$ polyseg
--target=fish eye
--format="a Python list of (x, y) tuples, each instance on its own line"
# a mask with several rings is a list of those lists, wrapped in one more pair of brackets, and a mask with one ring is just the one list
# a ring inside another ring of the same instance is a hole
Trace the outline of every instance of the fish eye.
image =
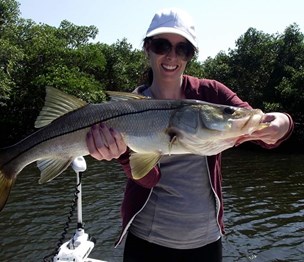
[(224, 109), (224, 113), (231, 115), (235, 112), (235, 109), (234, 109), (230, 107), (225, 107)]

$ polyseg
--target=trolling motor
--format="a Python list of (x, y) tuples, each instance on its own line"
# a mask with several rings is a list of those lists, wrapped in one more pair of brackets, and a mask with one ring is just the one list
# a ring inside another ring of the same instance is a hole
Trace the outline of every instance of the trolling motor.
[(59, 249), (58, 254), (54, 257), (53, 262), (65, 262), (69, 261), (78, 262), (106, 262), (106, 261), (89, 258), (88, 257), (94, 246), (96, 242), (95, 239), (90, 237), (84, 230), (82, 219), (82, 198), (81, 177), (81, 173), (85, 171), (87, 167), (85, 159), (81, 156), (76, 158), (75, 158), (72, 164), (72, 169), (76, 172), (77, 178), (77, 228), (75, 233), (73, 237), (68, 241), (62, 244)]

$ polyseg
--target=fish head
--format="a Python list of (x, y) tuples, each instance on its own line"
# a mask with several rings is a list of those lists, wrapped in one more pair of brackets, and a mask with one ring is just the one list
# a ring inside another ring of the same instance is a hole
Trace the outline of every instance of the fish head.
[(225, 136), (225, 134), (235, 136), (233, 135), (237, 135), (250, 134), (255, 131), (261, 129), (265, 127), (265, 123), (261, 123), (264, 113), (259, 109), (250, 109), (225, 105), (207, 104), (197, 106), (200, 108), (199, 118), (200, 128), (203, 129), (207, 129), (211, 131), (216, 131), (221, 132), (221, 134)]
[(249, 109), (225, 105), (212, 104), (201, 101), (195, 101), (197, 103), (182, 107), (175, 111), (170, 120), (170, 128), (181, 135), (190, 135), (195, 136), (200, 139), (209, 139), (212, 137), (223, 137), (221, 138), (235, 137), (246, 134), (250, 134), (255, 131), (264, 128), (265, 124), (261, 122), (264, 113), (259, 109)]

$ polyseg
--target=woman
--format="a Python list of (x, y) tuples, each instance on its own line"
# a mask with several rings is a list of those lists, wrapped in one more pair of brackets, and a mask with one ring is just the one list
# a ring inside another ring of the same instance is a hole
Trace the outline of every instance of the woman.
[[(124, 200), (122, 205), (123, 231), (120, 240), (128, 231), (124, 253), (124, 261), (222, 261), (222, 249), (221, 238), (224, 233), (223, 218), (223, 206), (221, 184), (221, 155), (208, 156), (186, 155), (165, 156), (160, 161), (143, 179), (133, 181), (130, 172), (128, 149), (121, 135), (116, 131), (103, 125), (93, 127), (87, 137), (87, 144), (91, 155), (95, 158), (101, 160), (110, 160), (116, 157), (122, 165), (128, 178)], [(222, 84), (214, 80), (202, 79), (184, 75), (184, 71), (188, 61), (193, 57), (197, 49), (197, 44), (194, 26), (190, 17), (181, 10), (174, 9), (160, 11), (153, 18), (144, 40), (144, 50), (149, 60), (153, 77), (150, 84), (137, 87), (134, 92), (158, 99), (198, 99), (214, 103), (250, 108), (249, 104), (237, 97), (235, 93)], [(291, 134), (293, 127), (292, 119), (286, 114), (280, 113), (267, 113), (262, 121), (271, 123), (268, 127), (254, 133), (247, 137), (242, 137), (237, 143), (253, 140), (262, 146), (268, 148), (276, 147)]]

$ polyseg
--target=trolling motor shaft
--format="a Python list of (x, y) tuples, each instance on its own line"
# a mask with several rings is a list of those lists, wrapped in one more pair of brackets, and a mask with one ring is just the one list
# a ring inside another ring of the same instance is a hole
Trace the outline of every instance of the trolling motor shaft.
[(84, 230), (82, 218), (82, 196), (81, 175), (87, 168), (85, 159), (81, 156), (74, 159), (72, 163), (72, 167), (75, 172), (77, 176), (77, 227), (76, 231), (74, 235), (71, 239), (60, 246), (58, 254), (54, 257), (53, 262), (65, 262), (69, 261), (78, 262), (105, 262), (107, 261), (93, 259), (88, 257), (90, 253), (93, 249), (96, 242), (95, 239), (89, 237), (89, 236)]
[(85, 159), (81, 156), (74, 159), (74, 160), (72, 163), (72, 167), (76, 174), (77, 182), (76, 180), (77, 186), (77, 210), (77, 228), (83, 228), (82, 219), (82, 193), (81, 176), (82, 172), (84, 172), (85, 171), (87, 167)]

